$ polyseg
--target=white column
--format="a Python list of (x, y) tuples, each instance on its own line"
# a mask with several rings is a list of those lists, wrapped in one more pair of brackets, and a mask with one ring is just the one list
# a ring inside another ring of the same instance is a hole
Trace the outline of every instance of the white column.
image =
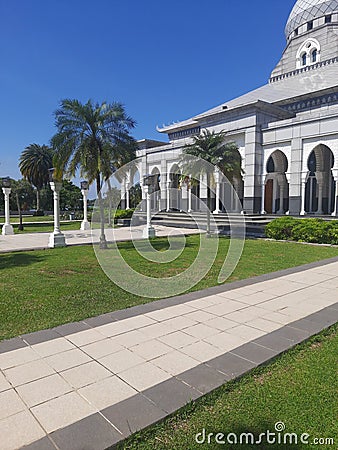
[(323, 197), (325, 178), (325, 172), (316, 172), (316, 176), (318, 187), (318, 203), (317, 214), (322, 215), (323, 213)]
[(169, 181), (168, 180), (166, 184), (167, 190), (167, 204), (166, 211), (169, 212), (170, 208), (170, 188), (171, 182)]
[(286, 189), (284, 175), (279, 175), (278, 178), (279, 188), (279, 192), (280, 204), (279, 209), (276, 213), (281, 215), (284, 214), (284, 201), (285, 187)]
[(90, 229), (90, 225), (88, 221), (88, 216), (87, 199), (89, 190), (87, 189), (82, 189), (81, 191), (83, 198), (83, 209), (84, 217), (82, 223), (81, 221), (81, 225), (80, 230), (84, 231)]
[(11, 188), (2, 188), (3, 194), (4, 192), (5, 206), (5, 223), (2, 228), (2, 235), (13, 235), (14, 233), (13, 227), (10, 223), (10, 210), (9, 197), (11, 192)]
[(335, 197), (334, 210), (332, 214), (332, 216), (338, 216), (338, 176), (334, 178), (335, 182)]
[(127, 182), (125, 186), (125, 190), (126, 204), (126, 210), (129, 210), (130, 208), (130, 191), (129, 193), (130, 187), (130, 183)]
[(146, 196), (146, 217), (147, 219), (146, 226), (143, 230), (143, 236), (144, 238), (148, 238), (156, 236), (155, 229), (152, 227), (151, 222), (151, 201), (150, 190), (150, 186), (146, 185), (145, 184), (144, 188)]
[(266, 214), (265, 207), (265, 180), (266, 176), (264, 173), (261, 178), (261, 214)]
[(215, 207), (215, 211), (214, 209), (213, 214), (218, 214), (221, 212), (220, 207), (220, 178), (219, 171), (217, 168), (215, 172), (216, 189), (215, 202), (216, 202)]
[(188, 188), (188, 212), (192, 212), (192, 196), (191, 187), (192, 189), (191, 183)]
[(301, 189), (301, 208), (300, 215), (302, 216), (306, 215), (305, 206), (306, 190), (307, 174), (302, 174)]
[(53, 192), (54, 202), (54, 232), (50, 234), (49, 242), (48, 246), (52, 248), (57, 247), (66, 246), (64, 235), (60, 232), (60, 215), (59, 198), (59, 194), (63, 183), (57, 182), (50, 182), (50, 186)]

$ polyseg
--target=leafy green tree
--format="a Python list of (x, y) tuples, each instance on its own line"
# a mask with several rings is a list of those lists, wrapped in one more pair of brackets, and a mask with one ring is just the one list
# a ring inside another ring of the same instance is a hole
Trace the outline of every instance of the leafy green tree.
[(45, 145), (40, 145), (34, 143), (26, 147), (21, 154), (19, 162), (19, 167), (23, 177), (29, 181), (36, 189), (36, 209), (40, 211), (40, 190), (47, 185), (49, 180), (49, 170), (53, 165), (53, 152), (51, 148)]
[(82, 196), (81, 189), (70, 181), (64, 179), (62, 182), (62, 187), (60, 193), (60, 210), (65, 211), (71, 210), (73, 211), (80, 210), (82, 206)]
[[(180, 163), (183, 171), (183, 177), (191, 176), (196, 179), (204, 172), (207, 179), (207, 234), (210, 234), (210, 190), (213, 174), (213, 167), (218, 167), (223, 174), (230, 180), (236, 177), (240, 177), (242, 173), (241, 166), (241, 157), (238, 151), (238, 146), (233, 142), (225, 143), (225, 132), (219, 132), (203, 130), (201, 134), (192, 138), (193, 143), (185, 145)], [(197, 159), (201, 159), (210, 163), (210, 169), (204, 165), (199, 163)]]
[[(114, 171), (121, 155), (121, 148), (131, 148), (134, 141), (130, 134), (130, 130), (135, 127), (135, 121), (127, 115), (122, 104), (118, 103), (93, 103), (90, 99), (84, 104), (77, 100), (66, 99), (61, 101), (60, 108), (55, 113), (57, 132), (51, 140), (52, 145), (56, 152), (55, 164), (59, 174), (65, 172), (74, 177), (79, 169), (81, 176), (86, 177), (89, 183), (96, 182), (96, 187), (100, 212), (101, 233), (100, 238), (100, 248), (107, 248), (104, 227), (104, 210), (101, 192), (102, 183), (112, 169)], [(130, 155), (130, 161), (135, 155), (134, 149)]]

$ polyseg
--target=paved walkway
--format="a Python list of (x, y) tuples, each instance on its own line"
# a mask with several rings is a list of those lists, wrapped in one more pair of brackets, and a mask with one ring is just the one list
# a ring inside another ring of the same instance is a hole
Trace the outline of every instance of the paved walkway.
[(338, 258), (209, 289), (124, 310), (34, 333), (0, 343), (0, 422), (1, 450), (12, 450), (22, 448), (33, 450), (102, 450), (122, 440), (130, 434), (159, 420), (186, 404), (234, 378), (265, 362), (334, 323), (338, 320)]
[[(35, 233), (27, 233), (5, 236), (0, 235), (0, 253), (15, 251), (30, 250), (38, 250), (48, 248), (49, 237), (50, 233), (42, 232), (44, 233), (37, 232)], [(111, 242), (131, 240), (134, 239), (143, 239), (142, 235), (144, 226), (137, 226), (133, 227), (109, 228), (105, 229), (106, 239)], [(67, 245), (78, 245), (91, 244), (93, 241), (98, 243), (98, 232), (93, 233), (93, 237), (90, 230), (87, 231), (76, 230), (72, 231), (63, 231)], [(183, 234), (197, 234), (201, 232), (197, 229), (191, 229), (168, 227), (157, 225), (154, 226), (157, 236), (163, 236)]]

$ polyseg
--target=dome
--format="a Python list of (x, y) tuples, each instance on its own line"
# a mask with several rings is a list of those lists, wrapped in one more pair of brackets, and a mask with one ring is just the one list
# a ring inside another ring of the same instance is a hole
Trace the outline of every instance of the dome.
[(338, 12), (338, 0), (297, 0), (297, 1), (290, 14), (285, 30), (286, 37), (288, 38), (292, 32), (296, 30), (299, 26), (314, 19), (328, 15), (334, 12)]

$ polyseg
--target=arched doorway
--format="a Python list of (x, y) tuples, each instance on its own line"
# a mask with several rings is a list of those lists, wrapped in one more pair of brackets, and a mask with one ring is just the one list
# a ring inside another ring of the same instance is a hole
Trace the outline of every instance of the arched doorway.
[(181, 193), (179, 189), (180, 188), (180, 184), (181, 172), (178, 165), (174, 164), (171, 169), (170, 172), (169, 176), (170, 184), (170, 190), (169, 205), (170, 209), (175, 211), (179, 211), (181, 206)]
[(152, 186), (151, 205), (151, 209), (156, 210), (160, 210), (160, 200), (161, 196), (160, 187), (160, 174), (159, 170), (156, 166), (152, 171), (151, 173), (154, 177), (154, 185)]
[(286, 175), (288, 168), (288, 161), (286, 156), (281, 150), (276, 150), (269, 156), (266, 166), (266, 170), (267, 174), (265, 180), (264, 210), (270, 214), (284, 214), (289, 208), (289, 187)]
[(314, 214), (321, 215), (330, 214), (334, 211), (335, 201), (335, 184), (332, 172), (332, 169), (334, 165), (334, 156), (330, 148), (323, 144), (318, 144), (309, 155), (307, 164), (308, 172), (305, 190), (305, 211), (309, 214)]

